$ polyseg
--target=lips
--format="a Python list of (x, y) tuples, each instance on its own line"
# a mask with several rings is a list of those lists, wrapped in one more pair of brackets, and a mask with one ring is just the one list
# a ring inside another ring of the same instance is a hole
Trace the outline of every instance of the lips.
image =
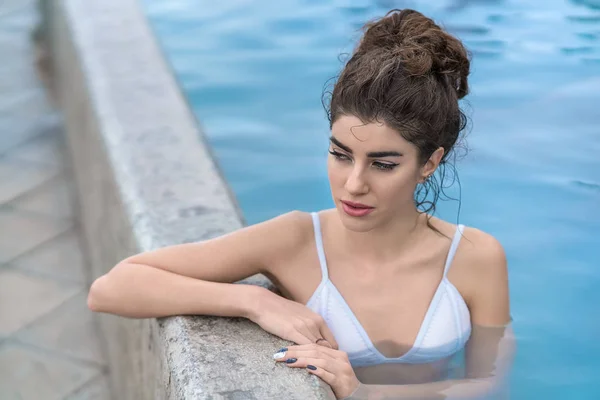
[(373, 207), (359, 203), (358, 203), (347, 201), (342, 200), (342, 204), (343, 203), (353, 208), (362, 209), (372, 209), (375, 207)]
[(360, 203), (356, 203), (347, 201), (341, 201), (344, 212), (348, 215), (352, 217), (363, 217), (371, 213), (375, 208), (370, 206), (365, 205)]

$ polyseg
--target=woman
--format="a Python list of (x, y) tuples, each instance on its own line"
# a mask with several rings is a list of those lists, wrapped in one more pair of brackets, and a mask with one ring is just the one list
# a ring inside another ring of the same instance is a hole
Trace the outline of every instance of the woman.
[[(328, 174), (335, 208), (314, 213), (291, 212), (206, 242), (172, 246), (128, 257), (93, 283), (89, 296), (90, 309), (139, 319), (184, 314), (247, 317), (266, 331), (298, 344), (278, 351), (274, 358), (290, 367), (305, 368), (331, 385), (337, 397), (387, 395), (396, 397), (480, 394), (490, 390), (489, 376), (501, 377), (512, 353), (512, 342), (503, 329), (510, 321), (506, 258), (498, 240), (476, 228), (457, 226), (430, 215), (436, 204), (426, 201), (421, 194), (437, 189), (433, 175), (439, 167), (444, 168), (464, 126), (464, 118), (457, 101), (467, 94), (470, 63), (463, 45), (428, 18), (413, 10), (393, 10), (380, 20), (367, 24), (365, 34), (334, 87), (329, 112), (331, 133), (328, 163)], [(449, 359), (465, 347), (467, 372), (456, 379), (442, 381)], [(259, 272), (268, 276), (285, 297), (256, 286), (231, 284)], [(403, 385), (384, 386), (377, 384), (394, 375)]]

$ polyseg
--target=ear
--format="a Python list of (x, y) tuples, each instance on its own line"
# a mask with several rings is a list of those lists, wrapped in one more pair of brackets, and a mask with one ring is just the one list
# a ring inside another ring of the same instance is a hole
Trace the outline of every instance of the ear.
[(435, 171), (439, 165), (445, 152), (443, 147), (440, 147), (434, 151), (428, 160), (422, 168), (422, 178), (421, 176), (422, 182), (426, 181)]

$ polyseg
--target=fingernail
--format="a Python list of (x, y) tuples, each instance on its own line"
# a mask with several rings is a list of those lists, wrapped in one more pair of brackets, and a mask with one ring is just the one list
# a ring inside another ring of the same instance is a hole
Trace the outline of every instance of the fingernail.
[(285, 351), (280, 351), (276, 353), (273, 356), (274, 359), (279, 359), (284, 357), (286, 353)]
[(281, 352), (285, 352), (289, 349), (287, 347), (283, 347), (285, 348), (282, 348), (277, 351), (278, 353)]
[(295, 358), (289, 358), (291, 359), (287, 359), (285, 362), (288, 364), (294, 363), (298, 360)]
[(311, 370), (316, 370), (317, 368), (315, 366), (311, 365), (307, 365), (307, 368)]

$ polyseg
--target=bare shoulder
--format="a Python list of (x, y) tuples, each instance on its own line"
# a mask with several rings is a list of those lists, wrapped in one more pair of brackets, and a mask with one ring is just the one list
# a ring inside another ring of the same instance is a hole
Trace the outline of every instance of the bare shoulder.
[(461, 256), (462, 262), (470, 266), (468, 269), (475, 268), (484, 274), (498, 272), (506, 269), (506, 256), (505, 251), (501, 243), (492, 235), (476, 228), (470, 227), (466, 227), (463, 231), (463, 237), (461, 241)]
[(310, 241), (312, 237), (312, 218), (309, 213), (301, 211), (295, 210), (280, 215), (269, 220), (261, 223), (260, 234), (256, 235), (257, 239), (269, 239), (272, 244), (277, 244), (270, 255), (277, 258), (286, 258), (293, 257), (296, 252), (301, 251)]
[(280, 215), (259, 224), (261, 232), (270, 238), (275, 239), (280, 243), (293, 247), (301, 245), (311, 238), (312, 228), (312, 219), (309, 213), (297, 210), (293, 210)]
[[(504, 249), (500, 242), (492, 235), (474, 227), (464, 227), (458, 249), (454, 259), (452, 269), (458, 268), (462, 270), (468, 270), (468, 274), (484, 274), (498, 272), (506, 269), (506, 257)], [(442, 234), (447, 238), (452, 239), (457, 230), (457, 225), (451, 223), (439, 218), (432, 217), (430, 221), (433, 226)]]
[(455, 269), (457, 283), (460, 285), (459, 289), (470, 309), (473, 322), (482, 325), (502, 325), (510, 319), (509, 300), (508, 270), (506, 253), (501, 243), (492, 235), (476, 228), (468, 227), (463, 230), (463, 235), (453, 263), (453, 269)]
[[(293, 210), (274, 217), (261, 223), (270, 230), (279, 233), (302, 233), (310, 223), (311, 218), (309, 213), (297, 210)], [(299, 230), (297, 228), (305, 228)]]

